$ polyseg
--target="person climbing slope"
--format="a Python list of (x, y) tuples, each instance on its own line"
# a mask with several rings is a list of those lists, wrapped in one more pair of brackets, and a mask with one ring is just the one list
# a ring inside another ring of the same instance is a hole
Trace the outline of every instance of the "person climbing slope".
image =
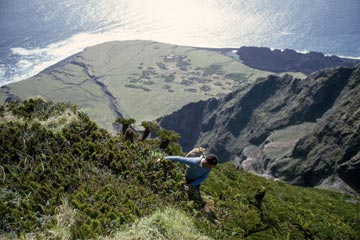
[[(194, 192), (188, 197), (192, 198), (201, 197), (200, 190), (200, 184), (207, 178), (213, 167), (217, 165), (218, 161), (217, 156), (211, 154), (206, 156), (200, 151), (206, 149), (200, 148), (195, 148), (185, 156), (187, 157), (177, 156), (170, 156), (164, 157), (164, 159), (182, 163), (187, 165), (188, 167), (185, 173), (186, 183), (186, 187), (185, 185), (186, 190)], [(202, 154), (196, 157), (200, 153)], [(159, 162), (162, 159), (158, 159)], [(197, 149), (199, 153), (196, 152)]]

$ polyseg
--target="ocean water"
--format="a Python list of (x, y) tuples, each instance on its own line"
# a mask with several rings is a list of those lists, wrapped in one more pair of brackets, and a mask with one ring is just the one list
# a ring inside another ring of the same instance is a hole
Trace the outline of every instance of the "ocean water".
[(206, 47), (218, 47), (263, 46), (282, 49), (289, 48), (301, 51), (318, 51), (331, 55), (360, 57), (360, 0), (278, 0), (274, 1), (270, 0), (45, 0), (0, 0), (0, 86), (12, 82), (23, 80), (36, 74), (59, 61), (86, 48), (106, 41), (139, 39), (150, 40), (182, 45)]

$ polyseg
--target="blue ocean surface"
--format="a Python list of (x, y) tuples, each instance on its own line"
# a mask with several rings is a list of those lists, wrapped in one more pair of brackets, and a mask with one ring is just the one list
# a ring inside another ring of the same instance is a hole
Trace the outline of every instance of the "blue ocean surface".
[(301, 51), (319, 51), (329, 55), (360, 57), (360, 0), (248, 0), (0, 0), (0, 86), (12, 82), (23, 80), (36, 74), (59, 61), (86, 48), (106, 41), (139, 39), (150, 40), (181, 45), (222, 48), (220, 47), (261, 46), (284, 49), (289, 48)]

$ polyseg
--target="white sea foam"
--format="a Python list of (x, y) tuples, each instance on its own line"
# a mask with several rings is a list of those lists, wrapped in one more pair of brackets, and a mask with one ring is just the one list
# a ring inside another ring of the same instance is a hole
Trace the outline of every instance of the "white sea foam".
[(311, 52), (308, 50), (303, 50), (305, 49), (301, 50), (296, 50), (296, 52), (304, 54), (307, 54)]
[[(211, 6), (206, 7), (202, 7), (199, 1), (192, 1), (188, 0), (184, 6), (182, 2), (173, 3), (163, 0), (158, 0), (153, 2), (134, 1), (128, 6), (129, 10), (129, 14), (123, 16), (122, 23), (115, 22), (115, 24), (100, 28), (93, 32), (75, 34), (69, 38), (59, 42), (53, 43), (43, 48), (38, 48), (30, 49), (17, 47), (11, 49), (12, 53), (18, 56), (18, 61), (14, 67), (14, 73), (11, 78), (0, 84), (6, 84), (23, 80), (37, 74), (46, 68), (88, 47), (104, 42), (118, 40), (132, 40), (136, 39), (157, 41), (182, 45), (187, 45), (203, 47), (232, 47), (229, 41), (228, 45), (213, 36), (221, 36), (222, 26), (226, 21), (218, 21), (224, 13), (212, 14)], [(187, 15), (183, 15), (184, 11), (186, 11)], [(208, 29), (210, 24), (211, 30)]]
[[(360, 56), (347, 56), (332, 54), (324, 54), (324, 56), (334, 56), (334, 55), (338, 57), (343, 58), (353, 59), (360, 60)], [(305, 54), (307, 54), (311, 52), (311, 51), (304, 49), (299, 50), (297, 49), (292, 49), (298, 53)], [(279, 50), (283, 52), (286, 49), (278, 48), (271, 48), (269, 49), (273, 51), (275, 50)]]
[(285, 35), (291, 35), (296, 34), (292, 32), (280, 31), (279, 31), (280, 34)]
[(337, 57), (346, 58), (360, 60), (360, 56), (344, 56), (340, 55)]
[(42, 52), (42, 50), (38, 48), (33, 49), (29, 50), (31, 49), (19, 48), (11, 48), (11, 51), (15, 54), (19, 55), (26, 56), (37, 54), (43, 53)]
[[(3, 79), (4, 78), (6, 70), (6, 68), (5, 64), (0, 64), (0, 75)], [(0, 85), (1, 87), (1, 82)]]
[(43, 48), (28, 49), (24, 48), (11, 48), (13, 54), (19, 55), (18, 61), (14, 66), (16, 70), (11, 79), (1, 83), (2, 85), (23, 80), (37, 74), (48, 67), (55, 64), (63, 59), (83, 50), (85, 48), (108, 40), (110, 39), (101, 34), (97, 34), (81, 33), (82, 34), (77, 34), (66, 40), (51, 44)]

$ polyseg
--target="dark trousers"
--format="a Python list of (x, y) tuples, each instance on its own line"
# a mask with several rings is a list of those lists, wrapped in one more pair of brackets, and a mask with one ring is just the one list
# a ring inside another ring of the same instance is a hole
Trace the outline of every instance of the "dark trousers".
[(186, 178), (186, 184), (191, 186), (188, 192), (189, 199), (192, 200), (198, 200), (202, 199), (201, 197), (200, 188), (200, 184), (196, 186), (194, 186), (194, 187), (190, 185), (190, 184), (194, 182), (195, 180), (190, 179)]

